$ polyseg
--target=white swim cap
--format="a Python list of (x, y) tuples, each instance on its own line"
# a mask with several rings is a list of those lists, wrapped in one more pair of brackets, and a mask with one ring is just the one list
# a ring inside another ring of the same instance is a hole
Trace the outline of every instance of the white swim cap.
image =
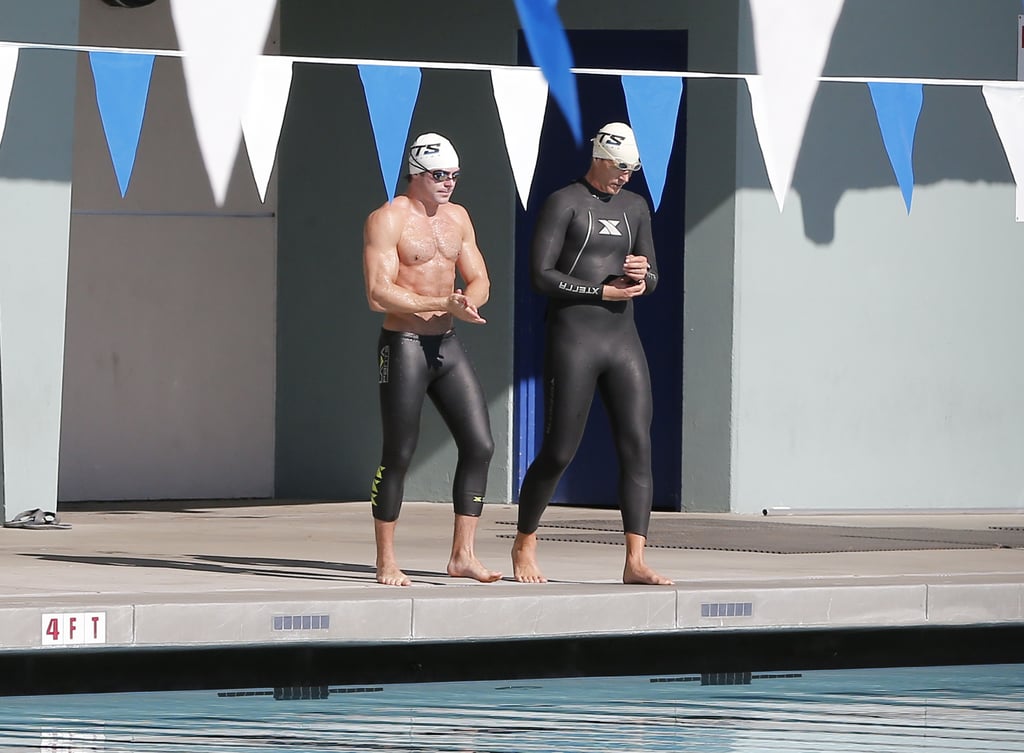
[(640, 166), (640, 157), (632, 129), (626, 124), (619, 122), (612, 122), (601, 128), (592, 140), (593, 146), (592, 157), (611, 160), (619, 164), (622, 169), (638, 170)]
[(408, 157), (408, 169), (410, 175), (439, 169), (456, 168), (460, 166), (458, 154), (448, 139), (436, 133), (427, 133), (419, 136), (410, 147)]

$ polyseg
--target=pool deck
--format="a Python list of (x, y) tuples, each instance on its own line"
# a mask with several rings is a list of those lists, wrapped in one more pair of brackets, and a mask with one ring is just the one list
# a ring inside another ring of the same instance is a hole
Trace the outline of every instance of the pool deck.
[[(406, 503), (397, 532), (399, 561), (414, 583), (406, 588), (376, 584), (371, 520), (368, 502), (233, 501), (159, 504), (63, 505), (59, 511), (71, 530), (0, 530), (0, 653), (307, 643), (374, 645), (735, 631), (772, 631), (913, 626), (1024, 625), (1024, 547), (1005, 547), (781, 554), (701, 549), (699, 539), (676, 547), (648, 547), (648, 563), (676, 582), (671, 588), (622, 585), (623, 545), (542, 539), (540, 561), (550, 582), (541, 585), (512, 582), (509, 555), (516, 508), (488, 504), (477, 532), (477, 554), (484, 564), (506, 575), (491, 585), (445, 575), (453, 515), (448, 504)], [(905, 526), (955, 532), (1023, 528), (1024, 512), (948, 513), (861, 515), (770, 515), (762, 520), (789, 526), (813, 526), (793, 531), (814, 537), (820, 526), (886, 528)], [(614, 522), (617, 511), (551, 507), (546, 514), (540, 535), (558, 534), (558, 524), (568, 521)], [(660, 526), (715, 522), (727, 528), (732, 520), (749, 528), (762, 517), (655, 512), (651, 536)]]

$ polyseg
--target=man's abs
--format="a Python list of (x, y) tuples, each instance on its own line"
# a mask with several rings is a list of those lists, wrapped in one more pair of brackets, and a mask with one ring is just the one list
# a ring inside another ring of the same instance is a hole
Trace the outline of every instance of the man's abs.
[(451, 330), (453, 319), (451, 315), (445, 312), (432, 312), (421, 314), (410, 314), (390, 313), (386, 314), (383, 324), (383, 329), (396, 332), (407, 332), (420, 335), (441, 335)]

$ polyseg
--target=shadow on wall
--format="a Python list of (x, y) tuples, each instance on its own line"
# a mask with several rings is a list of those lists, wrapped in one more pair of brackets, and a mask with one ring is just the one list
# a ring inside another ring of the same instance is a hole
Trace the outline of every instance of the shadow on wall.
[[(1015, 35), (1017, 15), (1023, 12), (1019, 0), (1000, 0), (967, 4), (959, 0), (911, 0), (899, 4), (883, 0), (860, 0), (846, 3), (836, 28), (823, 76), (907, 77), (941, 79), (1006, 80), (1015, 78)], [(868, 87), (862, 83), (821, 83), (812, 109), (790, 189), (801, 198), (805, 236), (817, 245), (828, 245), (834, 240), (836, 209), (847, 191), (890, 190), (902, 210), (902, 197), (884, 146)], [(914, 149), (915, 189), (944, 182), (1013, 184), (1012, 174), (979, 86), (926, 86)], [(737, 84), (739, 137), (748, 142), (753, 153), (738, 187), (770, 191), (744, 83)], [(750, 51), (749, 64), (741, 61), (740, 70), (755, 71), (749, 9), (740, 24), (740, 49)], [(716, 202), (701, 202), (704, 213), (730, 197), (721, 194)], [(691, 224), (703, 219), (691, 216)]]
[[(818, 92), (794, 178), (793, 190), (801, 196), (805, 236), (818, 245), (827, 245), (834, 240), (836, 209), (846, 192), (891, 188), (892, 198), (903, 209), (902, 199), (882, 141), (868, 88), (861, 84), (824, 84)], [(923, 187), (946, 181), (1001, 183), (1012, 183), (1012, 175), (980, 90), (966, 87), (926, 87), (914, 151), (915, 193)]]
[[(39, 97), (38, 92), (61, 91), (67, 88), (68, 71), (77, 53), (45, 50), (21, 50), (11, 95), (9, 111), (0, 152), (0, 178), (27, 179), (66, 183), (71, 180), (72, 141), (67, 138), (68, 123), (73, 116), (73, 97)], [(50, 145), (46, 150), (38, 148), (39, 143)]]

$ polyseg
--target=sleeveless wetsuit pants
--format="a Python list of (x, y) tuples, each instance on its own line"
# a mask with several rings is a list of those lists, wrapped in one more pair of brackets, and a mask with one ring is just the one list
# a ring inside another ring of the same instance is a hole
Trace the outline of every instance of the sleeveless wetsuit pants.
[(489, 465), (494, 449), (485, 397), (469, 358), (453, 331), (440, 335), (424, 335), (382, 330), (378, 344), (379, 388), (383, 444), (381, 461), (370, 490), (373, 518), (388, 522), (398, 519), (403, 498), (405, 478), (418, 442), (421, 412), (425, 396), (429, 396), (451, 432), (458, 448), (458, 460), (453, 483), (453, 498), (455, 513), (479, 517), (482, 509)]
[(624, 532), (647, 536), (653, 493), (650, 428), (653, 414), (650, 377), (645, 354), (630, 311), (623, 305), (600, 303), (549, 307), (546, 344), (544, 385), (545, 401), (545, 429), (541, 449), (525, 475), (518, 502), (518, 531), (527, 534), (534, 533), (561, 477), (579, 447), (596, 387), (606, 408), (619, 461), (619, 497)]

